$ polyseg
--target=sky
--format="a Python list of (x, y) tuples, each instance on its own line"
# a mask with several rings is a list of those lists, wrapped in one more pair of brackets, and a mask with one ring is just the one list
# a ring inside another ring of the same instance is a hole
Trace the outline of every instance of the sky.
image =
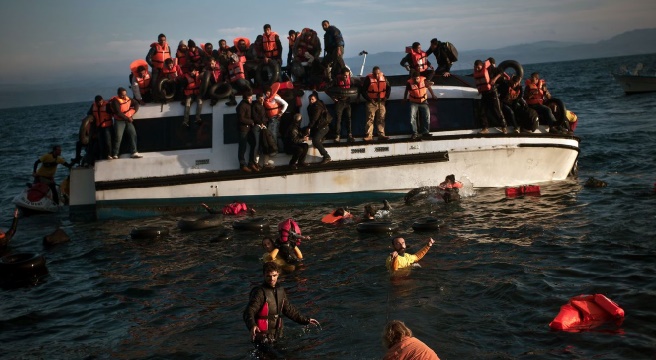
[(325, 19), (340, 29), (345, 39), (345, 57), (353, 57), (363, 50), (373, 53), (388, 51), (401, 51), (415, 40), (427, 45), (432, 38), (453, 42), (460, 51), (478, 49), (496, 49), (501, 47), (546, 40), (592, 43), (608, 39), (625, 31), (656, 27), (656, 0), (634, 0), (622, 2), (615, 0), (417, 0), (404, 2), (391, 0), (309, 0), (283, 1), (151, 0), (116, 0), (108, 1), (86, 0), (24, 0), (4, 2), (0, 18), (0, 45), (4, 50), (3, 65), (0, 69), (0, 84), (30, 84), (60, 81), (72, 82), (90, 77), (107, 77), (127, 74), (131, 60), (144, 58), (151, 43), (157, 41), (158, 33), (164, 33), (174, 49), (180, 40), (192, 39), (198, 43), (212, 42), (216, 48), (219, 39), (231, 40), (240, 35), (253, 39), (262, 32), (262, 26), (267, 23), (281, 36), (286, 56), (286, 36), (290, 29), (314, 28), (322, 39), (321, 21)]

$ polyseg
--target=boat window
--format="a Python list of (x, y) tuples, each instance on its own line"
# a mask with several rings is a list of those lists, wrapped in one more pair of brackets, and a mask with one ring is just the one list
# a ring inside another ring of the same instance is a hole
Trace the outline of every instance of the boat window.
[[(193, 116), (191, 120), (191, 126), (187, 127), (182, 124), (183, 120), (182, 116), (159, 118), (153, 118), (139, 119), (133, 122), (137, 133), (137, 143), (139, 152), (153, 152), (179, 150), (208, 148), (212, 148), (212, 114), (203, 114), (201, 117), (203, 121), (201, 125), (194, 124)], [(123, 141), (123, 146), (127, 146), (127, 142)]]

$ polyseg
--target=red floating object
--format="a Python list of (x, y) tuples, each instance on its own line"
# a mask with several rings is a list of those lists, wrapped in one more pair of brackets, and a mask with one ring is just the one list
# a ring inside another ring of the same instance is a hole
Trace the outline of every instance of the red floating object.
[(571, 298), (568, 303), (562, 306), (559, 313), (549, 325), (551, 329), (555, 330), (575, 332), (591, 329), (599, 326), (606, 322), (615, 320), (617, 326), (621, 325), (624, 318), (624, 310), (611, 300), (601, 294), (593, 295), (581, 295)]
[(521, 185), (523, 186), (515, 187), (509, 187), (505, 189), (505, 193), (507, 197), (514, 197), (522, 195), (540, 195), (540, 187), (537, 185)]

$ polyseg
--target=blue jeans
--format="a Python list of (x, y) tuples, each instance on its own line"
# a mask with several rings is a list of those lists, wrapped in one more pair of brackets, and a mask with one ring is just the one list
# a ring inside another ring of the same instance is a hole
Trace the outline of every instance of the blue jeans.
[(245, 160), (246, 147), (250, 145), (249, 160), (248, 165), (255, 163), (255, 141), (254, 137), (253, 132), (249, 130), (250, 131), (244, 132), (240, 132), (239, 144), (238, 149), (238, 157), (240, 166), (246, 166), (247, 164)]
[(115, 134), (114, 145), (112, 151), (112, 156), (118, 156), (120, 149), (122, 139), (124, 134), (126, 135), (128, 143), (128, 152), (132, 154), (137, 152), (137, 134), (133, 124), (129, 122), (125, 121), (115, 121), (114, 128)]
[[(278, 149), (283, 149), (284, 147), (279, 140), (280, 139), (279, 132), (280, 119), (279, 116), (274, 116), (276, 117), (271, 118), (268, 124), (268, 128), (272, 135), (275, 143), (278, 147)], [(271, 154), (272, 157), (276, 154)]]
[(421, 103), (410, 102), (410, 120), (413, 132), (413, 134), (418, 134), (417, 123), (417, 114), (420, 113), (422, 126), (421, 132), (422, 134), (429, 133), (430, 125), (430, 112), (429, 107), (427, 103)]

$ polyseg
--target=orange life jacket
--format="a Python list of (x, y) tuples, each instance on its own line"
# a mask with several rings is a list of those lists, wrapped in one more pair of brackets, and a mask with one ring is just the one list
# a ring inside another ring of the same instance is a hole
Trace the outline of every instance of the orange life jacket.
[(276, 37), (279, 35), (275, 32), (271, 32), (268, 36), (264, 32), (262, 39), (262, 45), (265, 57), (270, 58), (277, 58), (280, 54), (279, 50), (276, 43)]
[(245, 79), (244, 69), (243, 67), (243, 63), (244, 62), (241, 61), (237, 62), (232, 62), (228, 64), (228, 70), (230, 81), (230, 82), (234, 82), (238, 80), (239, 79)]
[(98, 107), (97, 103), (94, 100), (92, 107), (92, 114), (95, 120), (96, 127), (101, 128), (105, 128), (113, 125), (111, 113), (110, 115), (107, 111), (107, 102), (104, 102), (102, 106)]
[(171, 51), (167, 42), (163, 47), (157, 41), (150, 46), (155, 48), (155, 54), (152, 56), (151, 61), (154, 68), (162, 69), (164, 65), (164, 61), (169, 58), (171, 58)]
[[(126, 96), (126, 100), (122, 100), (119, 96), (114, 96), (108, 101), (110, 102), (116, 99), (119, 103), (120, 107), (119, 111), (127, 117), (132, 117), (136, 112), (131, 103), (131, 98), (127, 97)], [(121, 119), (115, 118), (114, 119), (114, 120), (119, 121), (121, 121)]]
[(419, 77), (419, 82), (415, 82), (414, 78), (408, 80), (407, 82), (410, 87), (409, 93), (408, 91), (410, 101), (416, 103), (424, 103), (428, 99), (426, 86), (425, 81), (426, 78), (422, 76)]
[(337, 86), (341, 87), (342, 88), (349, 89), (351, 86), (351, 80), (350, 76), (348, 76), (338, 75), (337, 79)]
[(488, 71), (490, 64), (489, 60), (486, 60), (483, 65), (480, 71), (475, 70), (473, 74), (475, 81), (475, 83), (479, 93), (483, 93), (492, 89), (492, 85), (490, 82), (490, 75)]
[(187, 80), (187, 85), (184, 90), (184, 92), (185, 96), (198, 95), (200, 94), (200, 87), (202, 80), (201, 76), (197, 72), (196, 76), (192, 76), (194, 75), (190, 73), (186, 73), (185, 76)]
[(275, 116), (279, 115), (281, 111), (281, 107), (277, 101), (275, 101), (275, 97), (271, 97), (269, 98), (265, 98), (263, 105), (264, 106), (266, 111), (266, 115), (268, 118), (272, 118)]
[(176, 60), (181, 69), (185, 69), (187, 66), (187, 62), (188, 60), (185, 52), (181, 52), (180, 50), (177, 50), (176, 55)]
[(161, 77), (165, 77), (170, 79), (173, 80), (179, 76), (182, 76), (182, 71), (179, 65), (174, 65), (172, 69), (170, 69), (167, 67), (162, 68), (160, 71)]
[(411, 51), (411, 55), (414, 67), (416, 71), (422, 72), (428, 69), (428, 64), (426, 52), (422, 51), (418, 52), (415, 52), (414, 49)]
[(367, 91), (368, 97), (373, 100), (378, 100), (386, 98), (386, 82), (384, 74), (380, 71), (380, 80), (374, 77), (373, 72), (367, 75), (370, 81)]
[[(250, 46), (250, 41), (248, 38), (242, 37), (238, 37), (233, 40), (235, 50), (237, 51), (235, 52), (239, 57), (241, 62), (244, 63), (246, 62), (246, 51), (249, 51), (248, 50)], [(243, 51), (239, 48), (238, 44), (242, 39), (245, 43), (246, 50), (242, 52)]]
[(145, 77), (141, 77), (137, 74), (133, 74), (138, 84), (140, 90), (140, 94), (146, 94), (150, 92), (150, 86), (151, 78), (149, 73), (146, 73)]
[(543, 104), (544, 100), (544, 94), (543, 87), (545, 83), (543, 79), (538, 80), (538, 84), (535, 84), (531, 78), (525, 80), (526, 88), (525, 95), (527, 103), (532, 105), (537, 104)]
[(521, 89), (518, 85), (518, 87), (509, 87), (508, 91), (508, 95), (507, 99), (508, 101), (512, 102), (518, 99), (518, 98), (521, 93)]

